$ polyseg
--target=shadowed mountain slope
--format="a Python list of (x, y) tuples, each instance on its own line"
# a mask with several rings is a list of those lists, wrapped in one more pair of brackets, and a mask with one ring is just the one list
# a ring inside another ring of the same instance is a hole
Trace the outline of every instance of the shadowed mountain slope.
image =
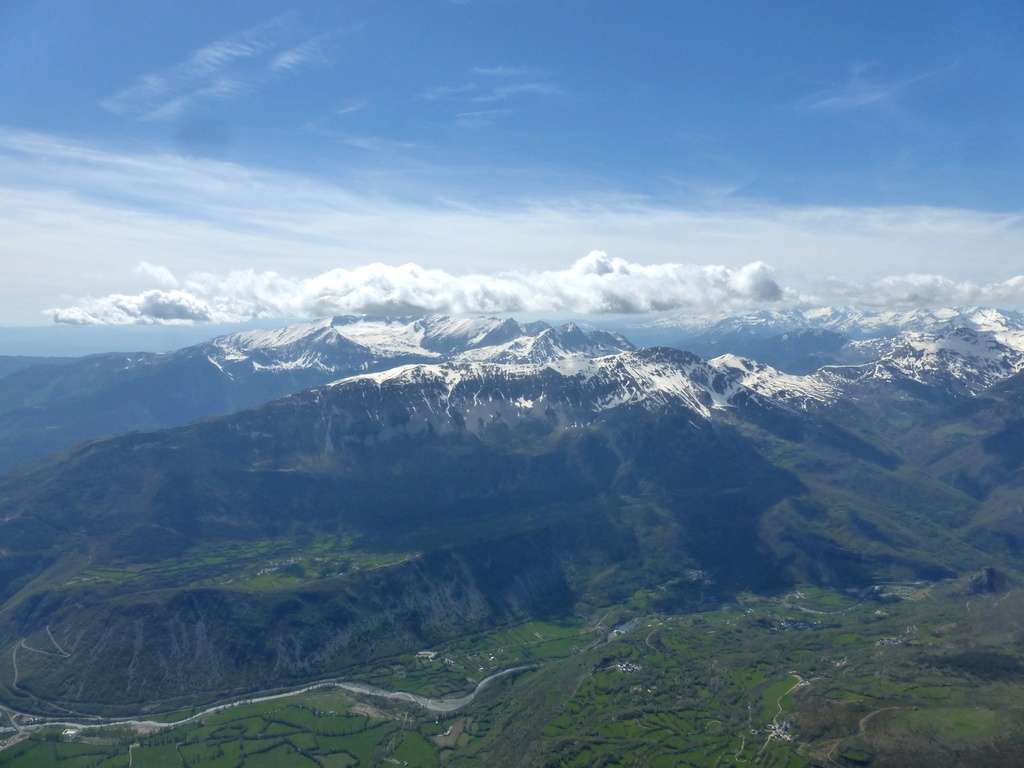
[[(992, 561), (962, 537), (979, 502), (914, 468), (888, 447), (808, 411), (770, 399), (698, 357), (668, 349), (650, 349), (595, 359), (512, 365), (469, 363), (401, 367), (294, 394), (257, 408), (173, 429), (95, 440), (12, 474), (0, 484), (0, 586), (6, 601), (0, 613), (0, 640), (18, 659), (18, 680), (6, 676), (6, 698), (37, 709), (53, 705), (89, 710), (165, 704), (338, 674), (356, 662), (375, 660), (516, 619), (582, 613), (650, 588), (662, 608), (680, 609), (742, 590), (776, 589), (800, 581), (858, 588), (878, 578), (945, 577)], [(24, 639), (43, 644), (51, 633), (68, 656), (22, 653), (13, 648)]]

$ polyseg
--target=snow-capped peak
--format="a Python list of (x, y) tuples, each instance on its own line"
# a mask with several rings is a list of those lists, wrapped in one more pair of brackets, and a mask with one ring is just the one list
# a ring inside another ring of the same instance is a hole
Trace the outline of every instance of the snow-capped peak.
[(953, 327), (967, 327), (976, 330), (1003, 333), (1024, 333), (1024, 314), (1014, 311), (975, 307), (899, 310), (871, 310), (847, 307), (819, 307), (807, 309), (761, 310), (737, 316), (672, 315), (630, 326), (626, 332), (657, 331), (661, 333), (674, 331), (685, 338), (721, 337), (736, 334), (766, 337), (803, 329), (821, 329), (834, 331), (859, 340), (892, 336), (906, 331), (931, 332)]
[(1024, 347), (1004, 343), (1001, 339), (1019, 342), (1020, 336), (1005, 331), (981, 330), (965, 325), (953, 325), (937, 332), (904, 332), (892, 338), (850, 343), (850, 347), (871, 361), (851, 366), (826, 366), (819, 373), (821, 379), (893, 380), (904, 379), (962, 394), (975, 394), (1012, 375), (1024, 370)]
[(604, 331), (585, 331), (572, 324), (557, 329), (545, 323), (521, 324), (514, 320), (489, 317), (455, 318), (444, 316), (410, 317), (369, 317), (343, 316), (298, 323), (281, 329), (248, 331), (218, 338), (199, 347), (211, 362), (223, 371), (232, 375), (242, 370), (305, 370), (344, 375), (409, 363), (453, 360), (511, 362), (541, 362), (569, 357), (610, 354), (634, 348), (623, 337)]
[(692, 354), (668, 348), (652, 348), (596, 358), (565, 358), (541, 363), (501, 364), (486, 362), (465, 362), (430, 365), (411, 365), (337, 381), (332, 387), (341, 391), (359, 390), (369, 386), (381, 392), (401, 391), (401, 398), (417, 412), (432, 413), (458, 411), (469, 425), (474, 419), (492, 420), (510, 412), (557, 418), (561, 423), (574, 424), (592, 420), (597, 414), (630, 405), (654, 412), (664, 407), (681, 406), (709, 420), (715, 411), (723, 411), (752, 400), (767, 402), (730, 375)]
[(838, 388), (816, 376), (801, 376), (784, 373), (766, 364), (730, 354), (725, 354), (709, 361), (711, 365), (728, 374), (744, 386), (768, 399), (804, 408), (812, 402), (825, 403), (833, 402), (841, 395)]

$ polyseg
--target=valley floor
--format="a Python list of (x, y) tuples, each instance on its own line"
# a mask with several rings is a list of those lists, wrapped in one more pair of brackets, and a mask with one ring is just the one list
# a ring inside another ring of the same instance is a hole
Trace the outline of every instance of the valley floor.
[(247, 698), (198, 711), (106, 721), (38, 718), (6, 711), (0, 765), (21, 767), (272, 766), (706, 766), (710, 765), (839, 766), (1012, 765), (1024, 738), (1024, 637), (1018, 627), (1024, 615), (1024, 592), (967, 596), (957, 584), (880, 585), (865, 597), (805, 588), (771, 598), (750, 595), (710, 612), (676, 616), (641, 614), (643, 598), (603, 613), (592, 625), (531, 623), (386, 661), (355, 680), (323, 682)]

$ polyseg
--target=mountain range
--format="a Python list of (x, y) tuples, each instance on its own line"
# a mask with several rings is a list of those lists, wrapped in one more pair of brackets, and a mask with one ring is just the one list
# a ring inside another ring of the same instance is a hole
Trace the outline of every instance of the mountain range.
[(0, 379), (0, 471), (93, 437), (137, 430), (176, 426), (207, 416), (239, 410), (290, 393), (358, 373), (387, 369), (396, 365), (443, 361), (544, 362), (576, 356), (595, 356), (634, 348), (617, 333), (582, 329), (572, 323), (556, 328), (541, 322), (521, 324), (509, 319), (428, 317), (382, 318), (345, 316), (305, 322), (274, 330), (253, 330), (229, 335), (170, 353), (102, 354), (48, 364), (24, 365), (24, 359), (9, 359), (9, 367), (17, 369)]
[[(524, 324), (509, 319), (428, 317), (382, 318), (348, 316), (311, 321), (273, 330), (256, 330), (228, 335), (170, 353), (114, 353), (67, 359), (0, 358), (0, 472), (95, 436), (181, 425), (202, 417), (231, 412), (357, 373), (380, 371), (402, 364), (471, 361), (504, 363), (547, 362), (574, 357), (592, 357), (635, 349), (622, 334), (573, 324), (555, 327), (539, 322)], [(724, 354), (746, 358), (793, 375), (815, 374), (825, 367), (845, 366), (832, 372), (831, 381), (852, 376), (911, 378), (942, 378), (944, 387), (974, 393), (1018, 369), (1020, 352), (1024, 347), (1024, 321), (1019, 313), (976, 308), (874, 313), (846, 309), (828, 308), (802, 311), (767, 311), (713, 321), (708, 318), (671, 318), (622, 329), (648, 346), (652, 336), (711, 360)], [(829, 387), (807, 379), (800, 387)]]
[(708, 359), (725, 353), (753, 358), (791, 373), (809, 373), (826, 364), (867, 361), (861, 354), (863, 350), (851, 342), (886, 339), (908, 333), (942, 334), (958, 327), (993, 336), (995, 340), (1019, 349), (1023, 346), (1024, 316), (1018, 312), (977, 307), (909, 310), (905, 311), (874, 311), (850, 308), (823, 307), (804, 310), (763, 310), (739, 316), (668, 316), (644, 323), (627, 324), (618, 329), (641, 347), (661, 344), (690, 350)]
[[(87, 371), (118, 413), (116, 392), (200, 387), (295, 387), (309, 375), (330, 380), (256, 406), (178, 426), (96, 439), (9, 471), (0, 481), (0, 641), (17, 667), (0, 680), (0, 696), (32, 711), (139, 711), (339, 674), (351, 667), (513, 621), (582, 615), (648, 589), (655, 610), (693, 610), (709, 599), (728, 600), (745, 590), (772, 591), (803, 583), (858, 590), (879, 580), (951, 578), (986, 566), (1019, 575), (1020, 507), (1024, 476), (1024, 373), (1017, 329), (948, 324), (843, 344), (847, 361), (800, 376), (733, 353), (709, 359), (670, 347), (635, 349), (621, 336), (591, 330), (494, 320), (334, 318), (275, 331), (228, 336), (169, 356), (117, 356), (24, 370), (4, 378), (22, 382), (68, 367), (38, 395), (41, 405), (80, 396)], [(17, 653), (23, 641), (31, 648), (59, 647), (65, 654)], [(111, 390), (118, 365), (130, 387)], [(190, 364), (207, 377), (194, 382)]]

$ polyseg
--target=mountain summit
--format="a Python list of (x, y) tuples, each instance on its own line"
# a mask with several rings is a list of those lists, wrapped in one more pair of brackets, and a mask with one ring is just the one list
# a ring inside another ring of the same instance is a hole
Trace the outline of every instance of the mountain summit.
[(89, 356), (61, 365), (38, 365), (0, 378), (0, 471), (92, 437), (180, 425), (200, 418), (250, 407), (287, 394), (355, 374), (388, 369), (396, 365), (468, 360), (507, 363), (536, 363), (609, 354), (634, 349), (626, 339), (612, 332), (585, 330), (571, 323), (557, 328), (542, 322), (523, 324), (511, 319), (430, 317), (365, 317), (345, 316), (304, 322), (273, 330), (256, 330), (228, 335), (170, 353), (110, 354)]

